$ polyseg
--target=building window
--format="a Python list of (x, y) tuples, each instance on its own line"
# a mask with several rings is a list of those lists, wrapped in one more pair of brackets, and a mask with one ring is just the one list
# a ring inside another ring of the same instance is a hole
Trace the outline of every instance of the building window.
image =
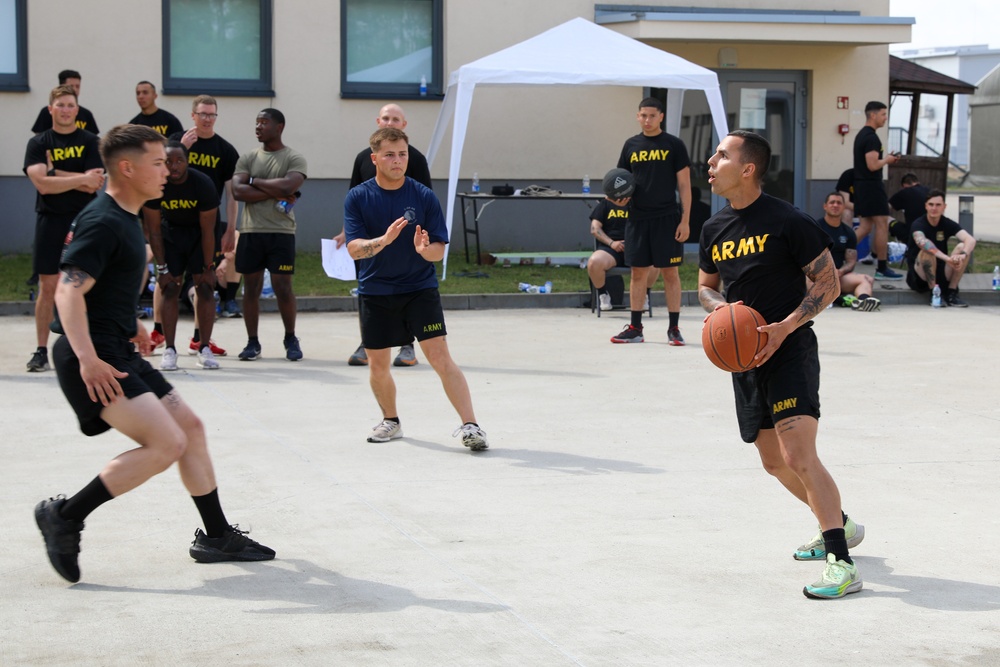
[(163, 0), (163, 92), (170, 94), (210, 94), (220, 96), (273, 96), (272, 83), (272, 0)]
[(426, 81), (428, 95), (441, 95), (444, 89), (443, 72), (443, 0), (341, 0), (341, 97), (403, 99), (420, 97), (421, 80)]
[(0, 0), (0, 91), (28, 91), (27, 64), (27, 25), (26, 0)]

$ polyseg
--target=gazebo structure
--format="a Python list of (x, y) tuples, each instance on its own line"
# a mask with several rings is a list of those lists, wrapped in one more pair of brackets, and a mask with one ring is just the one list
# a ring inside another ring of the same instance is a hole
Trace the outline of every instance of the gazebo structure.
[[(935, 71), (910, 61), (890, 55), (890, 96), (905, 95), (912, 97), (908, 127), (901, 150), (903, 157), (898, 163), (889, 166), (887, 188), (888, 193), (896, 192), (901, 187), (900, 180), (907, 171), (916, 174), (921, 183), (933, 189), (947, 190), (948, 173), (954, 96), (958, 94), (973, 94), (976, 90), (976, 86)], [(939, 156), (917, 156), (917, 130), (920, 108), (920, 98), (922, 94), (945, 95), (947, 99), (943, 149)]]

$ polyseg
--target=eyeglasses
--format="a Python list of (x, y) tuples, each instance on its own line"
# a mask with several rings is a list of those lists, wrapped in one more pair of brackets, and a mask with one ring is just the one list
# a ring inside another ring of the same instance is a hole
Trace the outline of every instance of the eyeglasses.
[(213, 120), (218, 117), (218, 113), (196, 113), (194, 114), (203, 120)]

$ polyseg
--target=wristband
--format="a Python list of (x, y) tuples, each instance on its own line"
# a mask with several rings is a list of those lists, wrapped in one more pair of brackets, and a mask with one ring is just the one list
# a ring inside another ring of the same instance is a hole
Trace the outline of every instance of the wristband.
[(253, 180), (254, 180), (253, 176), (250, 176), (248, 185), (252, 186), (253, 184)]
[(158, 275), (165, 275), (169, 272), (168, 268), (166, 264), (159, 264), (155, 267)]

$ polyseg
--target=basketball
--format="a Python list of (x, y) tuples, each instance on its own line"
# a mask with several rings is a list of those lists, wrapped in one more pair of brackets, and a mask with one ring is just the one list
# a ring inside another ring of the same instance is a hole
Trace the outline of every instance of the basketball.
[(752, 367), (754, 357), (767, 343), (767, 334), (756, 331), (757, 327), (766, 324), (764, 318), (753, 308), (740, 304), (729, 304), (711, 313), (704, 324), (702, 335), (703, 349), (709, 360), (720, 369), (730, 372), (743, 372)]
[(617, 200), (629, 197), (634, 193), (635, 187), (635, 181), (633, 175), (627, 170), (620, 168), (616, 168), (607, 172), (603, 179), (602, 185), (603, 191), (608, 198), (612, 200)]

